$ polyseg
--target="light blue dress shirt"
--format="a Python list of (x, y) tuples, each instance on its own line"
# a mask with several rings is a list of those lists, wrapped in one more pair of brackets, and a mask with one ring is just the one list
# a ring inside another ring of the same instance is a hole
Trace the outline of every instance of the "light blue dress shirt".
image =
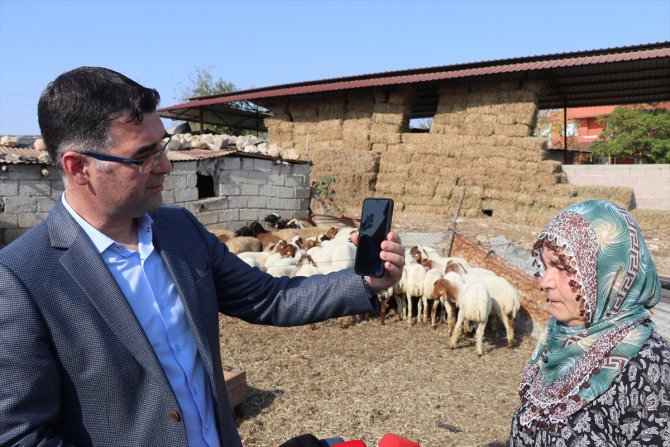
[(138, 252), (132, 251), (103, 234), (88, 223), (69, 206), (63, 193), (62, 202), (67, 210), (89, 236), (116, 280), (134, 312), (158, 358), (178, 400), (190, 447), (219, 447), (220, 443), (216, 429), (213, 393), (192, 332), (186, 319), (182, 302), (171, 278), (160, 256), (154, 249), (152, 241), (152, 219), (146, 214), (138, 220)]

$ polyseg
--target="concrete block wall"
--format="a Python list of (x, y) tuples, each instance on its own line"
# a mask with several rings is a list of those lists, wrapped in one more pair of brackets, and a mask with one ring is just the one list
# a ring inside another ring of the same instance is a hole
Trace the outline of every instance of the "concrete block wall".
[[(310, 167), (309, 163), (246, 157), (229, 156), (224, 158), (194, 161), (173, 161), (173, 172), (164, 179), (163, 204), (178, 204), (193, 212), (202, 223), (209, 227), (227, 228), (235, 230), (255, 220), (262, 221), (267, 214), (275, 212), (285, 218), (307, 218), (309, 214), (310, 188)], [(0, 169), (0, 249), (45, 219), (64, 190), (60, 175), (54, 166), (34, 164), (1, 164)], [(214, 177), (216, 197), (198, 199), (197, 173)]]
[(666, 210), (670, 211), (670, 164), (639, 164), (637, 165), (562, 165), (562, 170), (566, 175), (568, 184), (584, 186), (624, 186), (631, 187), (634, 191), (635, 208)]
[[(181, 205), (196, 215), (199, 221), (208, 227), (225, 228), (235, 230), (254, 221), (262, 221), (269, 214), (275, 212), (285, 219), (296, 218), (307, 218), (309, 214), (310, 188), (310, 165), (306, 163), (248, 157), (229, 156), (224, 158), (173, 163), (173, 172), (165, 181), (163, 196), (163, 203)], [(213, 176), (216, 197), (198, 199), (197, 174)]]
[(21, 235), (26, 231), (44, 220), (63, 191), (63, 186), (60, 176), (55, 167), (35, 164), (6, 164), (0, 166), (0, 247), (7, 244)]

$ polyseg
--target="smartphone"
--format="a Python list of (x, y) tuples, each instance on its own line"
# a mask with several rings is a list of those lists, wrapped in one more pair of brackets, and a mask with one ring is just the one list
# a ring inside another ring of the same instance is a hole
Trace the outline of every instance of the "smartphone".
[(384, 262), (380, 259), (381, 244), (386, 238), (391, 228), (394, 201), (392, 199), (384, 198), (365, 198), (363, 204), (359, 231), (359, 235), (354, 267), (356, 274), (374, 277), (382, 277), (384, 274)]

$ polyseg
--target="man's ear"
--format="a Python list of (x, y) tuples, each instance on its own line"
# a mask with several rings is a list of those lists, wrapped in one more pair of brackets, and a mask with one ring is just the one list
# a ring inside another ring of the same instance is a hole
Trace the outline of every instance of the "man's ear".
[(93, 164), (83, 155), (74, 151), (68, 151), (62, 156), (61, 165), (68, 179), (78, 185), (84, 185), (88, 183), (90, 170), (94, 168)]

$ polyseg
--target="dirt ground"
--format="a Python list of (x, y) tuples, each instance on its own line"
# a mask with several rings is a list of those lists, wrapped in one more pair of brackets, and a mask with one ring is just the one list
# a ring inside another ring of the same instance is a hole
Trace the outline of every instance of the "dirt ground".
[[(514, 348), (507, 348), (503, 337), (487, 330), (482, 358), (476, 356), (473, 338), (462, 339), (457, 349), (449, 351), (445, 324), (434, 330), (424, 324), (410, 325), (391, 316), (384, 326), (375, 318), (342, 328), (337, 320), (321, 323), (315, 327), (279, 328), (256, 326), (226, 317), (221, 317), (221, 350), (224, 368), (245, 370), (250, 392), (238, 415), (238, 426), (245, 447), (273, 447), (298, 434), (312, 433), (319, 437), (341, 436), (345, 439), (361, 439), (371, 447), (386, 433), (394, 433), (417, 442), (423, 447), (472, 446), (507, 446), (511, 417), (519, 401), (517, 388), (520, 375), (537, 341), (528, 335), (520, 335)], [(530, 248), (541, 228), (509, 224), (490, 218), (466, 218), (457, 225), (457, 232), (486, 246), (497, 236), (502, 236), (523, 248)], [(396, 214), (393, 229), (400, 232), (426, 232), (447, 231), (452, 225), (444, 216)], [(668, 238), (645, 234), (660, 273), (670, 275), (670, 244)]]

